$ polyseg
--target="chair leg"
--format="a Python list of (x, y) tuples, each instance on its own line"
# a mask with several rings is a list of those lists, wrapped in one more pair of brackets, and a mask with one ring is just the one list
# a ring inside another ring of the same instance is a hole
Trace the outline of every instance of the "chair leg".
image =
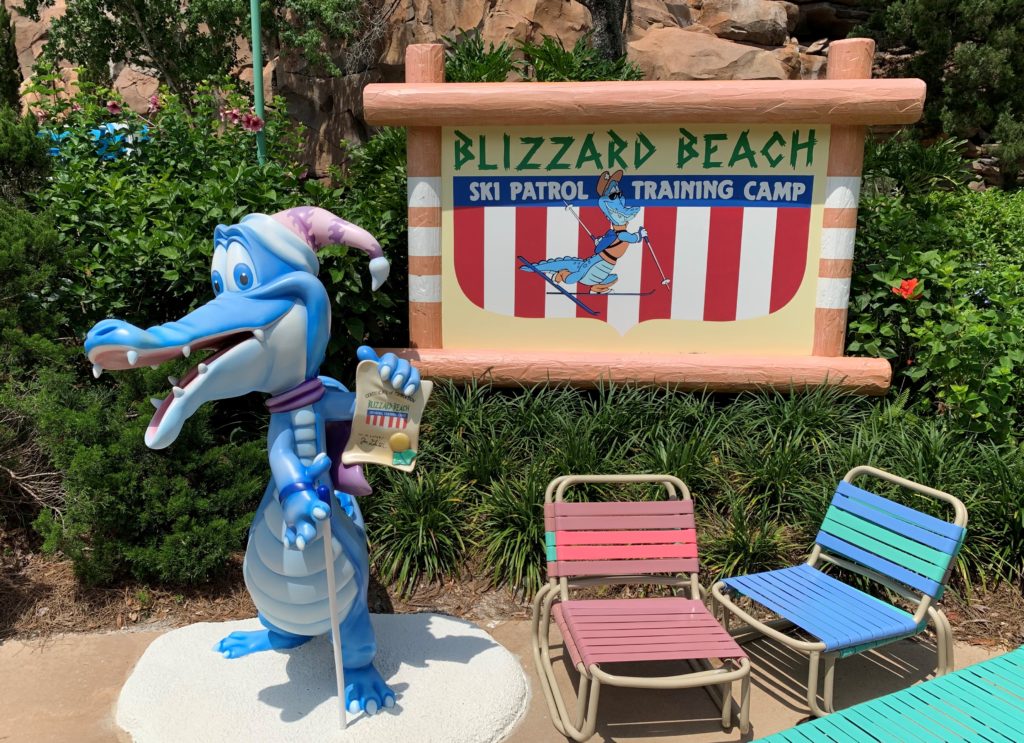
[(576, 716), (573, 723), (576, 727), (580, 726), (585, 718), (586, 708), (590, 686), (589, 680), (585, 674), (581, 672), (579, 684), (577, 690)]
[(748, 672), (741, 680), (740, 705), (740, 734), (746, 734), (749, 730), (750, 689), (751, 687), (750, 673)]
[(937, 654), (936, 677), (941, 676), (954, 671), (954, 647), (951, 626), (948, 619), (942, 611), (930, 605), (928, 613), (935, 626), (936, 632)]
[(719, 685), (722, 703), (721, 704), (721, 718), (723, 729), (728, 730), (731, 726), (732, 704), (732, 684), (730, 682)]
[(817, 695), (819, 683), (819, 669), (821, 654), (819, 651), (812, 651), (809, 655), (809, 668), (807, 690), (807, 698), (808, 706), (812, 714), (816, 717), (823, 717), (829, 713), (818, 706)]
[(830, 713), (834, 712), (834, 680), (836, 660), (836, 655), (827, 654), (824, 658), (825, 662), (823, 696), (825, 712)]

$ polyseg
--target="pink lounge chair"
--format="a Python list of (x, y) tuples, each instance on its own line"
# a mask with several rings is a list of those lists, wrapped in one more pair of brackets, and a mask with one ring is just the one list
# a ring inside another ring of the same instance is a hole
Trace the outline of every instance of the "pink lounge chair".
[[(595, 733), (601, 685), (656, 689), (703, 687), (716, 691), (724, 728), (731, 725), (732, 681), (741, 681), (739, 728), (744, 734), (749, 728), (749, 659), (706, 608), (697, 578), (698, 564), (693, 505), (688, 488), (680, 479), (666, 475), (573, 475), (556, 478), (548, 485), (545, 496), (546, 540), (549, 582), (539, 591), (533, 602), (533, 632), (534, 658), (553, 722), (560, 733), (582, 742)], [(567, 487), (584, 483), (662, 483), (668, 494), (667, 501), (570, 503), (562, 500)], [(557, 686), (550, 654), (550, 622), (552, 618), (562, 634), (564, 648), (580, 676), (574, 717), (569, 715)], [(656, 598), (596, 600), (570, 598), (574, 590), (589, 585), (661, 584), (686, 590), (687, 595)], [(625, 676), (618, 673), (615, 665), (626, 661), (634, 664), (653, 661), (688, 661), (691, 672), (672, 675)]]

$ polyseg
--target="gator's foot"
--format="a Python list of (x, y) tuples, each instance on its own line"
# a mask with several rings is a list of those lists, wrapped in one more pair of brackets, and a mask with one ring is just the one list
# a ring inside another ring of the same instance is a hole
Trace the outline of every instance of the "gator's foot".
[(359, 668), (344, 668), (346, 707), (350, 713), (365, 711), (368, 715), (372, 715), (382, 708), (392, 708), (395, 704), (395, 695), (371, 663)]
[(563, 269), (554, 274), (554, 281), (557, 283), (564, 283), (567, 277), (571, 272), (567, 269)]
[(611, 280), (600, 284), (596, 284), (591, 287), (591, 293), (604, 294), (609, 292), (618, 279), (617, 276)]
[(270, 650), (281, 650), (297, 647), (309, 641), (312, 637), (281, 633), (267, 629), (251, 631), (236, 631), (231, 633), (216, 644), (213, 649), (224, 657), (231, 659), (243, 657), (252, 653)]

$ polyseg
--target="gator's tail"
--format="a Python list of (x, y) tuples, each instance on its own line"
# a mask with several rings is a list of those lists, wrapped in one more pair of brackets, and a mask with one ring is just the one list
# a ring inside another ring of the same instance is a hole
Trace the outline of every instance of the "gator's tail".
[[(577, 257), (566, 256), (561, 258), (547, 259), (534, 263), (532, 267), (544, 272), (555, 272), (563, 270), (568, 270), (573, 273), (582, 267), (584, 260)], [(531, 270), (528, 266), (520, 266), (519, 270), (527, 271)]]

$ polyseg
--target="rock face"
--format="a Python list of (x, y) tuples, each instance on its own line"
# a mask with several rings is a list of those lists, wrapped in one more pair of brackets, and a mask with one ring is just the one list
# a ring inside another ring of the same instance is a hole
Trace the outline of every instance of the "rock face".
[(771, 53), (754, 47), (742, 45), (701, 33), (694, 33), (678, 28), (661, 28), (652, 30), (639, 40), (629, 43), (629, 55), (643, 70), (647, 78), (669, 80), (786, 79), (790, 76), (785, 66)]
[[(628, 56), (651, 79), (700, 80), (725, 79), (813, 79), (825, 76), (824, 41), (841, 36), (866, 15), (853, 0), (631, 0), (624, 26)], [(369, 82), (403, 80), (405, 48), (410, 44), (435, 42), (477, 29), (485, 43), (539, 41), (553, 36), (569, 47), (594, 28), (591, 13), (581, 0), (388, 0), (380, 4), (382, 20), (369, 57), (377, 61), (358, 73), (341, 77), (319, 77), (300, 59), (270, 58), (264, 70), (265, 92), (284, 96), (291, 116), (306, 126), (307, 136), (303, 157), (319, 175), (344, 158), (343, 140), (360, 141), (369, 134), (361, 113), (361, 88)], [(64, 0), (57, 0), (37, 24), (15, 13), (16, 43), (23, 74), (27, 76), (45, 44), (50, 20), (64, 12)], [(158, 82), (144, 70), (123, 66), (114, 68), (115, 85), (132, 108), (144, 112)], [(239, 66), (231, 73), (247, 82), (253, 80), (247, 40), (239, 39)], [(12, 9), (20, 0), (3, 0)], [(804, 43), (792, 38), (794, 32)]]
[[(785, 44), (797, 20), (796, 6), (787, 3), (770, 0), (704, 0), (700, 15), (700, 22), (721, 38), (750, 43), (775, 46)], [(787, 6), (791, 6), (793, 10), (787, 11)]]

